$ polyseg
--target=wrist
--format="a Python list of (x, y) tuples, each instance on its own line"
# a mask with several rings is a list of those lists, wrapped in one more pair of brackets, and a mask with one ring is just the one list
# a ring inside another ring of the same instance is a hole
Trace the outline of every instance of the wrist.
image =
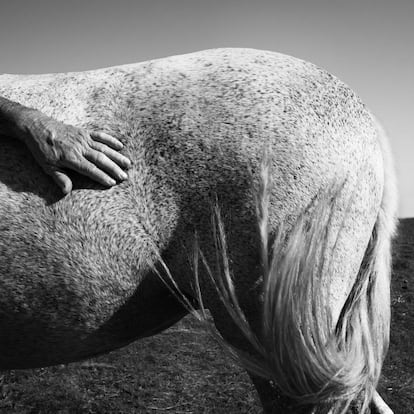
[(15, 136), (23, 142), (30, 148), (33, 144), (38, 145), (42, 141), (51, 136), (50, 131), (53, 131), (53, 124), (54, 120), (36, 109), (26, 108), (19, 112), (18, 116), (15, 120)]
[(19, 139), (25, 142), (28, 140), (32, 139), (33, 132), (41, 122), (40, 120), (46, 116), (39, 111), (22, 105), (4, 98), (0, 97), (0, 133)]
[(36, 137), (42, 134), (45, 128), (46, 120), (47, 117), (39, 111), (29, 108), (25, 108), (19, 112), (18, 116), (15, 123), (15, 130), (17, 137), (27, 144), (27, 143), (31, 141)]

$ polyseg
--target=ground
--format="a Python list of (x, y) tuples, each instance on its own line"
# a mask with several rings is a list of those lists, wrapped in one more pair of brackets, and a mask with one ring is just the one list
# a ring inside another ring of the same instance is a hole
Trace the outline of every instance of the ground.
[(392, 286), (392, 310), (391, 343), (389, 352), (385, 362), (383, 373), (379, 388), (381, 394), (396, 414), (405, 414), (414, 413), (414, 219), (400, 219), (399, 233), (394, 243)]
[[(63, 414), (150, 413), (227, 413), (261, 413), (261, 408), (256, 393), (247, 376), (222, 350), (199, 323), (190, 317), (161, 334), (135, 343), (125, 348), (90, 361), (36, 370), (11, 371), (0, 376), (0, 413), (43, 414), (59, 413)], [(405, 219), (400, 221), (400, 231), (394, 245), (394, 258), (392, 288), (392, 301), (393, 315), (390, 350), (386, 360), (379, 388), (380, 393), (396, 414), (414, 414), (414, 219)]]

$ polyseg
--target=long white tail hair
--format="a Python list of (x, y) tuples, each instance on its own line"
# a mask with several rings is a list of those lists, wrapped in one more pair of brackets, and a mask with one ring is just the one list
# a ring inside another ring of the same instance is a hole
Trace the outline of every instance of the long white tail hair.
[[(317, 197), (311, 215), (306, 211), (300, 215), (292, 229), (279, 228), (269, 254), (269, 162), (263, 162), (261, 184), (257, 201), (257, 210), (263, 278), (263, 300), (262, 329), (260, 334), (256, 334), (251, 327), (238, 301), (232, 277), (226, 242), (226, 232), (217, 206), (214, 214), (213, 227), (221, 264), (221, 272), (215, 274), (201, 251), (196, 247), (194, 266), (196, 290), (201, 311), (197, 314), (200, 319), (207, 320), (200, 287), (198, 267), (200, 261), (206, 268), (228, 313), (250, 343), (257, 356), (252, 356), (227, 344), (218, 334), (213, 332), (220, 342), (250, 372), (274, 382), (281, 391), (299, 406), (313, 406), (316, 412), (345, 413), (351, 403), (356, 400), (361, 401), (360, 413), (366, 412), (378, 382), (384, 357), (388, 349), (390, 317), (390, 273), (391, 239), (395, 229), (396, 192), (390, 154), (384, 137), (379, 136), (384, 158), (385, 181), (381, 206), (358, 274), (336, 322), (332, 321), (332, 312), (323, 275), (327, 273), (332, 246), (328, 248), (327, 235), (335, 208), (335, 201), (344, 184), (337, 183)], [(193, 309), (192, 304), (187, 301), (186, 306)]]

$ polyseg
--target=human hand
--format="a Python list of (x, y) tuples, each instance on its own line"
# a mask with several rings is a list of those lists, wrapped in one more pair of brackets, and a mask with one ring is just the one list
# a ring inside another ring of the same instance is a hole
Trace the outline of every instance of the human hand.
[(74, 126), (65, 124), (45, 116), (38, 116), (26, 129), (27, 133), (24, 140), (43, 170), (53, 178), (65, 195), (72, 191), (72, 182), (65, 169), (71, 169), (109, 187), (116, 184), (116, 180), (121, 181), (127, 179), (127, 174), (123, 169), (129, 168), (131, 164), (130, 160), (118, 152), (123, 146), (119, 140), (103, 132), (88, 131)]

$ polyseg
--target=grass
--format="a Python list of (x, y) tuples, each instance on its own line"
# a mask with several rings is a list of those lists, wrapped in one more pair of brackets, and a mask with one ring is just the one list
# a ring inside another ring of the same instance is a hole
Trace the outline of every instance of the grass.
[(163, 413), (260, 413), (261, 409), (254, 390), (247, 375), (231, 360), (225, 357), (221, 349), (199, 323), (189, 316), (180, 323), (159, 335), (136, 342), (125, 348), (89, 361), (33, 370), (12, 371), (2, 376), (0, 396), (0, 413), (83, 413)]
[[(134, 343), (127, 347), (98, 358), (78, 363), (34, 370), (11, 371), (0, 376), (0, 413), (39, 414), (59, 413), (63, 414), (150, 413), (261, 413), (261, 407), (254, 389), (244, 371), (228, 357), (198, 322), (188, 316), (183, 321), (159, 335)], [(414, 412), (414, 219), (401, 220), (400, 233), (395, 245), (392, 297), (393, 316), (390, 351), (386, 360), (379, 388), (380, 393), (396, 414), (409, 414)]]
[(395, 414), (414, 413), (414, 219), (400, 219), (399, 234), (394, 244), (392, 287), (392, 316), (390, 349), (385, 363), (379, 389), (384, 398), (394, 410)]

